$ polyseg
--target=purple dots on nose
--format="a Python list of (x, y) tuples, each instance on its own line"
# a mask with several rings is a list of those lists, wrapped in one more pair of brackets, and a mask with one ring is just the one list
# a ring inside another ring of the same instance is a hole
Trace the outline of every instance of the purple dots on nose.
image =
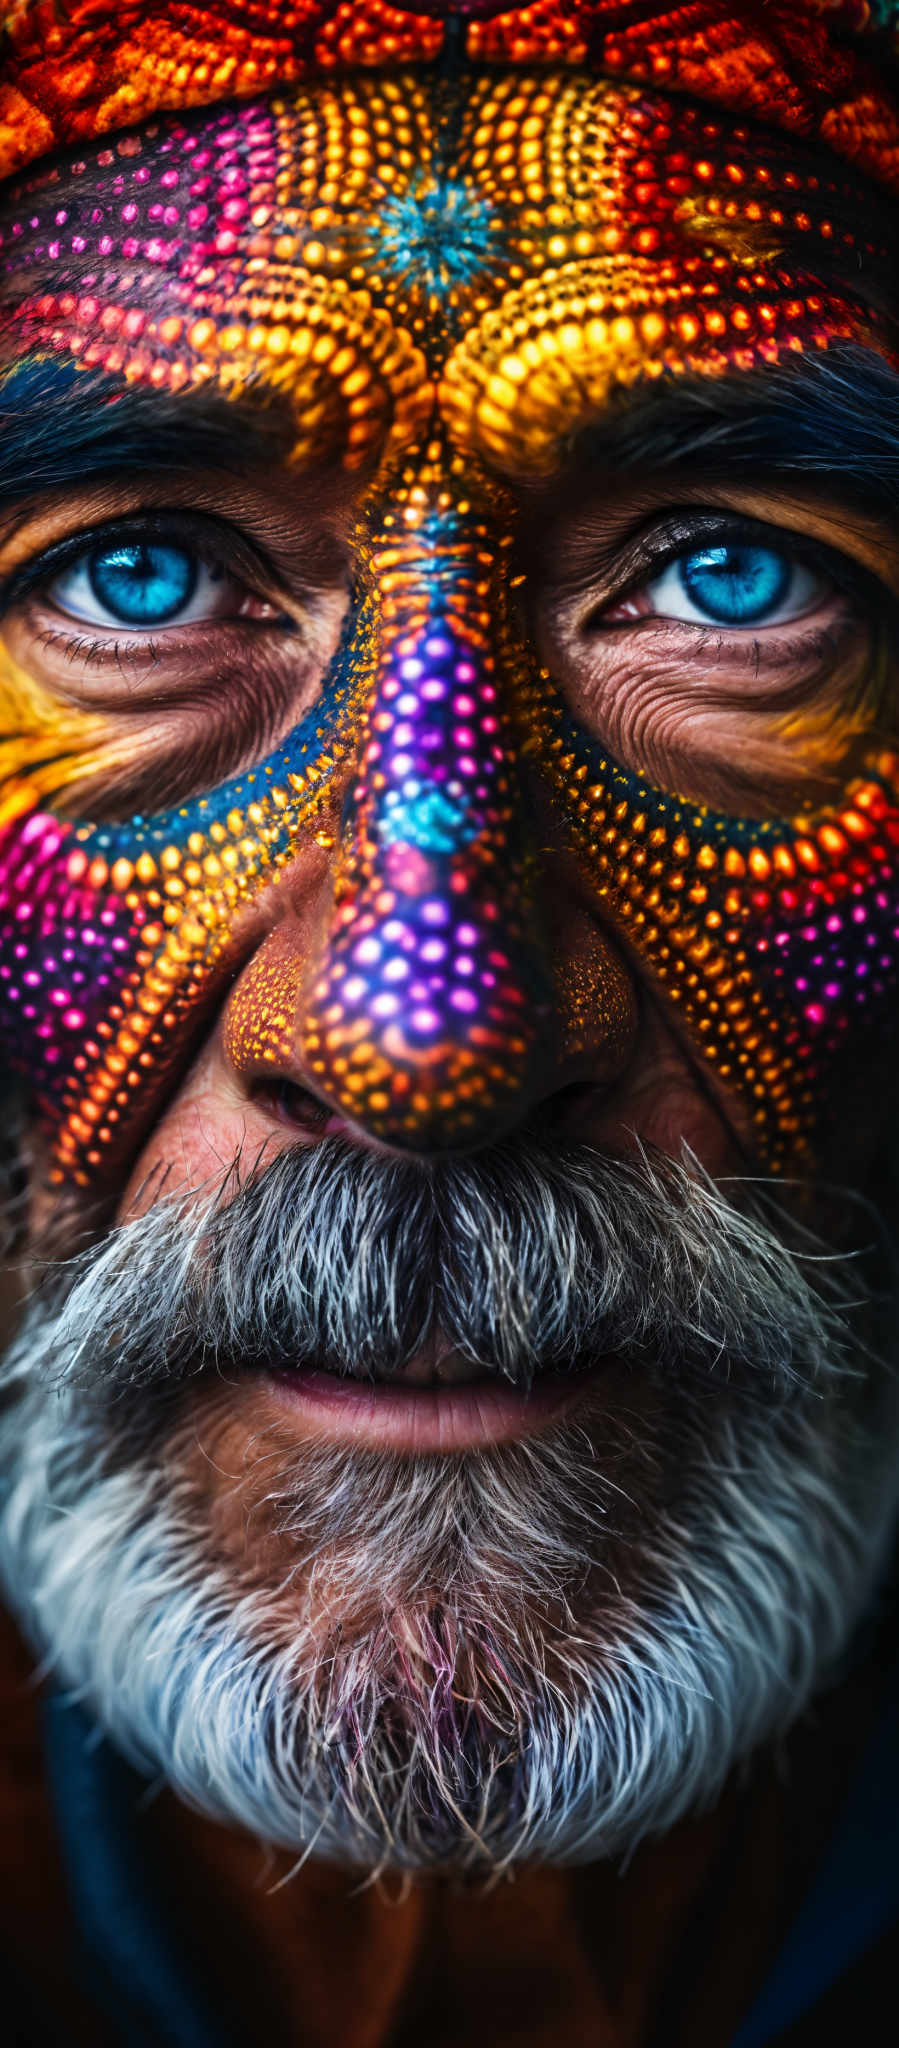
[(440, 1026), (440, 1019), (438, 1013), (432, 1007), (420, 1006), (413, 1011), (411, 1017), (411, 1024), (416, 1033), (425, 1036), (432, 1036), (439, 1032)]
[(478, 1005), (478, 998), (472, 990), (464, 988), (456, 988), (450, 993), (449, 1003), (457, 1012), (470, 1015), (476, 1012)]

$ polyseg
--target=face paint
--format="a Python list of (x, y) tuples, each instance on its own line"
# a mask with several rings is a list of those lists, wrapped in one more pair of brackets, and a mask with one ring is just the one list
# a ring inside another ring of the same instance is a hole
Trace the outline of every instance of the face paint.
[(720, 1076), (750, 1108), (762, 1156), (777, 1165), (801, 1151), (825, 1105), (847, 1031), (859, 1010), (881, 1019), (896, 978), (896, 763), (880, 751), (829, 811), (776, 822), (731, 818), (658, 789), (617, 763), (574, 721), (507, 602), (514, 480), (551, 474), (570, 435), (600, 416), (616, 390), (665, 374), (721, 377), (850, 340), (886, 345), (852, 291), (824, 288), (815, 261), (839, 233), (852, 261), (890, 273), (871, 196), (852, 172), (691, 104), (580, 75), (365, 78), (157, 124), (36, 177), (11, 204), (5, 244), (8, 359), (49, 356), (171, 394), (265, 388), (289, 396), (297, 422), (294, 469), (335, 462), (360, 475), (353, 614), (315, 710), (257, 766), (162, 814), (94, 824), (80, 791), (114, 767), (121, 743), (109, 718), (76, 717), (6, 665), (3, 700), (0, 985), (6, 1056), (28, 1077), (53, 1139), (56, 1175), (84, 1184), (132, 1150), (167, 1079), (228, 985), (245, 911), (317, 828), (332, 785), (344, 798), (333, 921), (302, 988), (265, 957), (229, 1025), (238, 1056), (274, 1061), (289, 1040), (337, 1107), (387, 1141), (435, 1149), (493, 1136), (527, 1100), (553, 1016), (521, 767), (543, 775), (591, 891), (664, 988)]

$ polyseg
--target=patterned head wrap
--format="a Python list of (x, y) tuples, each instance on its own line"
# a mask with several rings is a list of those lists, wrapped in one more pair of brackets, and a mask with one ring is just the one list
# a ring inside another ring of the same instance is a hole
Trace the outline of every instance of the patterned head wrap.
[(499, 0), (393, 0), (118, 0), (16, 0), (4, 10), (0, 98), (0, 177), (21, 169), (40, 155), (145, 119), (154, 113), (247, 96), (315, 74), (431, 59), (453, 35), (473, 61), (584, 66), (699, 97), (825, 145), (891, 187), (899, 190), (899, 106), (888, 76), (896, 61), (899, 26), (898, 0), (691, 0), (675, 6), (660, 0), (542, 0), (510, 8)]

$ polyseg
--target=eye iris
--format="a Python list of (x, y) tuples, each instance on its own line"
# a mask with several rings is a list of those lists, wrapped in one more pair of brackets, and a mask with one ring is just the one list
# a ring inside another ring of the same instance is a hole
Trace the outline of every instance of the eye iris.
[(792, 565), (784, 555), (759, 546), (732, 544), (706, 548), (687, 557), (681, 567), (681, 580), (692, 602), (720, 623), (747, 624), (756, 621), (780, 604), (786, 596), (792, 573)]
[(93, 594), (104, 608), (126, 623), (137, 625), (161, 624), (175, 616), (193, 596), (197, 579), (196, 563), (187, 551), (160, 543), (142, 542), (121, 545), (99, 551), (91, 557), (88, 572)]

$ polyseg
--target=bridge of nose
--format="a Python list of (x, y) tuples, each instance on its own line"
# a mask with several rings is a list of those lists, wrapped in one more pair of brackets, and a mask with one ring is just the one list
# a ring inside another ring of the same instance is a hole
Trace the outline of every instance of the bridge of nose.
[(361, 572), (375, 603), (358, 607), (358, 665), (370, 676), (344, 808), (331, 915), (296, 1016), (296, 1051), (312, 1081), (339, 1109), (385, 1143), (435, 1151), (483, 1141), (516, 1120), (535, 1088), (551, 1010), (538, 913), (531, 891), (516, 736), (507, 700), (508, 672), (503, 650), (497, 533), (434, 447), (408, 466), (398, 487), (368, 520), (361, 546)]

